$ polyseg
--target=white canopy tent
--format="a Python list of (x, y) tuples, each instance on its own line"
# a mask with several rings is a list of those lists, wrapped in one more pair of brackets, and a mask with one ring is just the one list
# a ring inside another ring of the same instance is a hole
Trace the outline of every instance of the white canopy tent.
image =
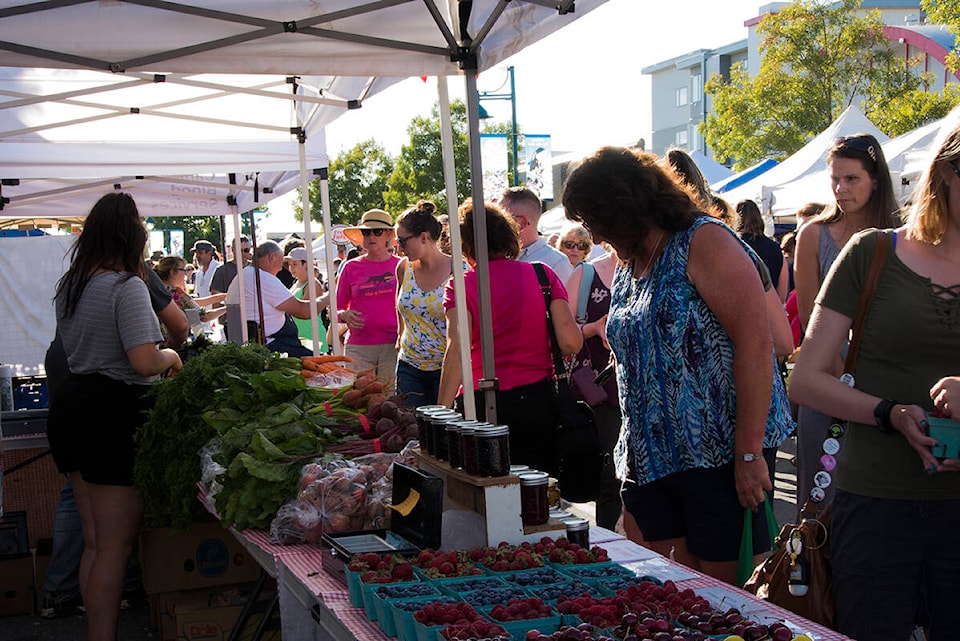
[(890, 139), (852, 105), (846, 109), (831, 125), (799, 150), (776, 166), (741, 186), (724, 193), (724, 198), (732, 204), (744, 199), (752, 199), (759, 205), (762, 212), (775, 217), (792, 214), (804, 204), (811, 201), (831, 202), (832, 198), (826, 165), (826, 154), (837, 138), (860, 133), (872, 134), (882, 144)]
[[(483, 201), (478, 141), (479, 123), (476, 75), (602, 4), (606, 0), (579, 0), (574, 13), (574, 0), (276, 0), (267, 4), (256, 0), (206, 0), (187, 5), (157, 0), (67, 0), (26, 3), (15, 0), (0, 0), (0, 66), (26, 68), (93, 69), (140, 81), (148, 74), (226, 74), (261, 74), (390, 77), (463, 75), (466, 86), (474, 201)], [(491, 393), (495, 386), (488, 272), (485, 252), (479, 252), (478, 271), (484, 379), (481, 388)], [(301, 185), (304, 193), (304, 211), (310, 211), (305, 188), (309, 179), (305, 145), (307, 139), (301, 124), (298, 149)], [(456, 202), (452, 173), (452, 142), (444, 136), (448, 198), (452, 208)], [(442, 131), (449, 134), (449, 114), (445, 98), (446, 82), (440, 81)], [(476, 243), (482, 248), (486, 243), (485, 216), (476, 216)], [(329, 198), (321, 180), (324, 224), (329, 229)], [(460, 261), (455, 261), (455, 282), (462, 301), (463, 283)], [(487, 417), (496, 416), (492, 393), (487, 394)], [(452, 244), (459, 246), (457, 225), (451, 225)], [(471, 395), (466, 394), (468, 413), (472, 410)], [(327, 258), (332, 259), (332, 249), (328, 244)], [(309, 216), (304, 219), (309, 238)], [(464, 341), (468, 363), (469, 345)]]

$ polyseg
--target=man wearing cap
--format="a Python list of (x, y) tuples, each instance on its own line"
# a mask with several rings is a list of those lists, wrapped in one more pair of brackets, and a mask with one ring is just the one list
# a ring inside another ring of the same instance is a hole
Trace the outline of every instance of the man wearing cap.
[(391, 252), (395, 238), (393, 219), (387, 211), (373, 209), (364, 213), (358, 225), (343, 230), (350, 243), (365, 249), (366, 253), (343, 264), (335, 286), (339, 322), (347, 326), (348, 330), (345, 342), (345, 354), (354, 359), (354, 367), (359, 370), (372, 369), (391, 394), (394, 390), (397, 353), (398, 324), (396, 307), (397, 285), (396, 271), (400, 258)]
[(504, 191), (499, 201), (500, 206), (515, 219), (520, 229), (520, 236), (522, 248), (518, 259), (525, 262), (540, 262), (549, 266), (565, 284), (574, 271), (568, 257), (558, 250), (550, 246), (539, 234), (538, 225), (542, 211), (542, 204), (538, 196), (531, 190), (523, 187), (512, 187)]
[(217, 269), (222, 264), (214, 257), (215, 247), (211, 242), (206, 240), (199, 240), (194, 243), (192, 250), (199, 267), (195, 276), (195, 289), (194, 298), (200, 298), (209, 297), (212, 293), (210, 287), (212, 279)]
[[(263, 315), (263, 332), (268, 350), (299, 357), (311, 355), (312, 351), (302, 345), (293, 318), (310, 319), (310, 306), (308, 301), (298, 300), (283, 285), (276, 275), (282, 267), (284, 258), (281, 248), (276, 242), (267, 240), (256, 247), (253, 264), (244, 268), (244, 308), (247, 321), (260, 325), (260, 305), (258, 301), (255, 268), (259, 270), (259, 281)], [(234, 279), (228, 289), (226, 305), (240, 304), (240, 294), (239, 279)], [(322, 309), (328, 302), (324, 296), (317, 299), (318, 308)], [(257, 336), (249, 336), (254, 341)]]

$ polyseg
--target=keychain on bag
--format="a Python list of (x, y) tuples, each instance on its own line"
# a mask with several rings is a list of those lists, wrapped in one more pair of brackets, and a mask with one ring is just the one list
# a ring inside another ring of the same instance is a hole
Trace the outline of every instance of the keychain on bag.
[(787, 548), (790, 558), (790, 562), (788, 570), (788, 589), (791, 595), (801, 597), (807, 595), (809, 584), (809, 564), (806, 558), (802, 555), (803, 549), (803, 544), (798, 527), (792, 534), (787, 543)]

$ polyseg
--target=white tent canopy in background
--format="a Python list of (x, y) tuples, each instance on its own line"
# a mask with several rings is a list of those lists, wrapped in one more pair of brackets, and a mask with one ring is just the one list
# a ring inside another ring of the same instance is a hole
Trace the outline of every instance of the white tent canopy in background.
[(706, 180), (710, 184), (717, 183), (735, 174), (732, 170), (725, 166), (720, 164), (706, 156), (699, 150), (690, 151), (690, 156)]
[(743, 185), (723, 194), (727, 202), (734, 203), (744, 199), (752, 199), (760, 206), (762, 213), (771, 213), (774, 217), (792, 214), (804, 204), (811, 201), (832, 202), (830, 182), (827, 176), (826, 154), (837, 138), (860, 133), (872, 134), (881, 144), (890, 139), (853, 106), (846, 109), (828, 128), (815, 137), (802, 148), (776, 166)]

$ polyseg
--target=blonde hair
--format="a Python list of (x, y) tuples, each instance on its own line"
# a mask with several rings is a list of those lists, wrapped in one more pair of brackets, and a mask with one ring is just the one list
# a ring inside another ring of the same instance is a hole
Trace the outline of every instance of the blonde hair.
[(559, 240), (567, 239), (569, 234), (578, 239), (592, 244), (592, 240), (590, 234), (587, 230), (581, 223), (572, 222), (567, 224), (563, 227), (559, 236)]
[(939, 244), (946, 230), (949, 218), (948, 202), (949, 189), (940, 172), (939, 162), (956, 163), (960, 160), (960, 119), (956, 119), (953, 127), (940, 144), (930, 164), (925, 168), (918, 185), (906, 225), (906, 237), (930, 244)]

